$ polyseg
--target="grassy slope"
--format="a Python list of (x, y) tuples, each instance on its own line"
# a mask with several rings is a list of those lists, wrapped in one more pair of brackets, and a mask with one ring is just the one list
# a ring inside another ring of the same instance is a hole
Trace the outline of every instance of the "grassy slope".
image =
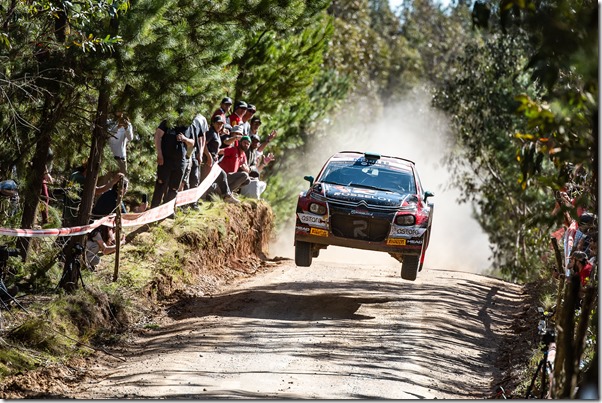
[(200, 211), (179, 212), (175, 220), (167, 220), (151, 226), (127, 231), (127, 243), (121, 250), (118, 281), (112, 282), (116, 255), (105, 256), (95, 272), (84, 270), (83, 279), (86, 286), (71, 294), (53, 293), (30, 295), (22, 301), (28, 312), (13, 307), (10, 315), (3, 314), (3, 336), (0, 340), (0, 376), (4, 377), (53, 363), (61, 363), (73, 358), (86, 355), (95, 348), (118, 341), (130, 329), (137, 326), (152, 326), (153, 311), (157, 303), (187, 293), (211, 293), (224, 283), (253, 272), (264, 258), (273, 226), (273, 214), (268, 204), (262, 201), (249, 200), (238, 206), (219, 202), (202, 203)]

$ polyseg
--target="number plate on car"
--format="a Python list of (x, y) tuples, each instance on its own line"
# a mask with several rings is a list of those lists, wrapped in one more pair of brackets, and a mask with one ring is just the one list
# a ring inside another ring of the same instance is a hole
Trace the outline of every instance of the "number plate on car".
[(328, 231), (326, 230), (315, 228), (311, 228), (310, 230), (310, 234), (313, 235), (325, 237), (328, 237)]
[(387, 245), (406, 245), (406, 239), (390, 238), (388, 238), (387, 241)]

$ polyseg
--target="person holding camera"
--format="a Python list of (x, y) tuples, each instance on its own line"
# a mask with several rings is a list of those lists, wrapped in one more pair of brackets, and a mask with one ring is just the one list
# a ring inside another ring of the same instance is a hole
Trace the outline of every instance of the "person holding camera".
[(115, 111), (115, 119), (109, 121), (108, 131), (109, 135), (108, 143), (110, 148), (119, 167), (119, 171), (125, 175), (127, 174), (127, 143), (133, 140), (133, 129), (128, 117), (123, 111)]
[[(86, 262), (93, 272), (100, 263), (102, 255), (108, 255), (116, 252), (117, 245), (116, 247), (115, 233), (114, 229), (107, 226), (101, 225), (89, 234), (86, 243)], [(120, 240), (121, 245), (125, 245), (125, 233)]]

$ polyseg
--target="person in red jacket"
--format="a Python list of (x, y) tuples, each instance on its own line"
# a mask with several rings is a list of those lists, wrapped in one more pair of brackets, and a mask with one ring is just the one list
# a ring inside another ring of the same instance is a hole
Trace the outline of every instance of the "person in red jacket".
[(225, 148), (223, 151), (223, 158), (219, 164), (222, 169), (226, 172), (228, 180), (228, 186), (232, 192), (238, 191), (243, 186), (250, 182), (249, 174), (250, 170), (247, 161), (246, 152), (249, 148), (252, 140), (247, 136), (243, 136), (240, 140), (238, 146)]

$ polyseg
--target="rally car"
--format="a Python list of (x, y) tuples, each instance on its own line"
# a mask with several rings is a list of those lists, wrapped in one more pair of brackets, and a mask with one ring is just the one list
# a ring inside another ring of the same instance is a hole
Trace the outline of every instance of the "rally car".
[(296, 212), (295, 241), (295, 262), (297, 266), (310, 267), (313, 257), (318, 257), (319, 251), (331, 245), (387, 252), (402, 263), (401, 278), (414, 281), (424, 262), (425, 253), (429, 243), (434, 205), (427, 200), (435, 194), (423, 190), (414, 162), (406, 159), (366, 152), (344, 151), (331, 156), (316, 178), (309, 176), (303, 177), (311, 183), (309, 189), (299, 194)]

